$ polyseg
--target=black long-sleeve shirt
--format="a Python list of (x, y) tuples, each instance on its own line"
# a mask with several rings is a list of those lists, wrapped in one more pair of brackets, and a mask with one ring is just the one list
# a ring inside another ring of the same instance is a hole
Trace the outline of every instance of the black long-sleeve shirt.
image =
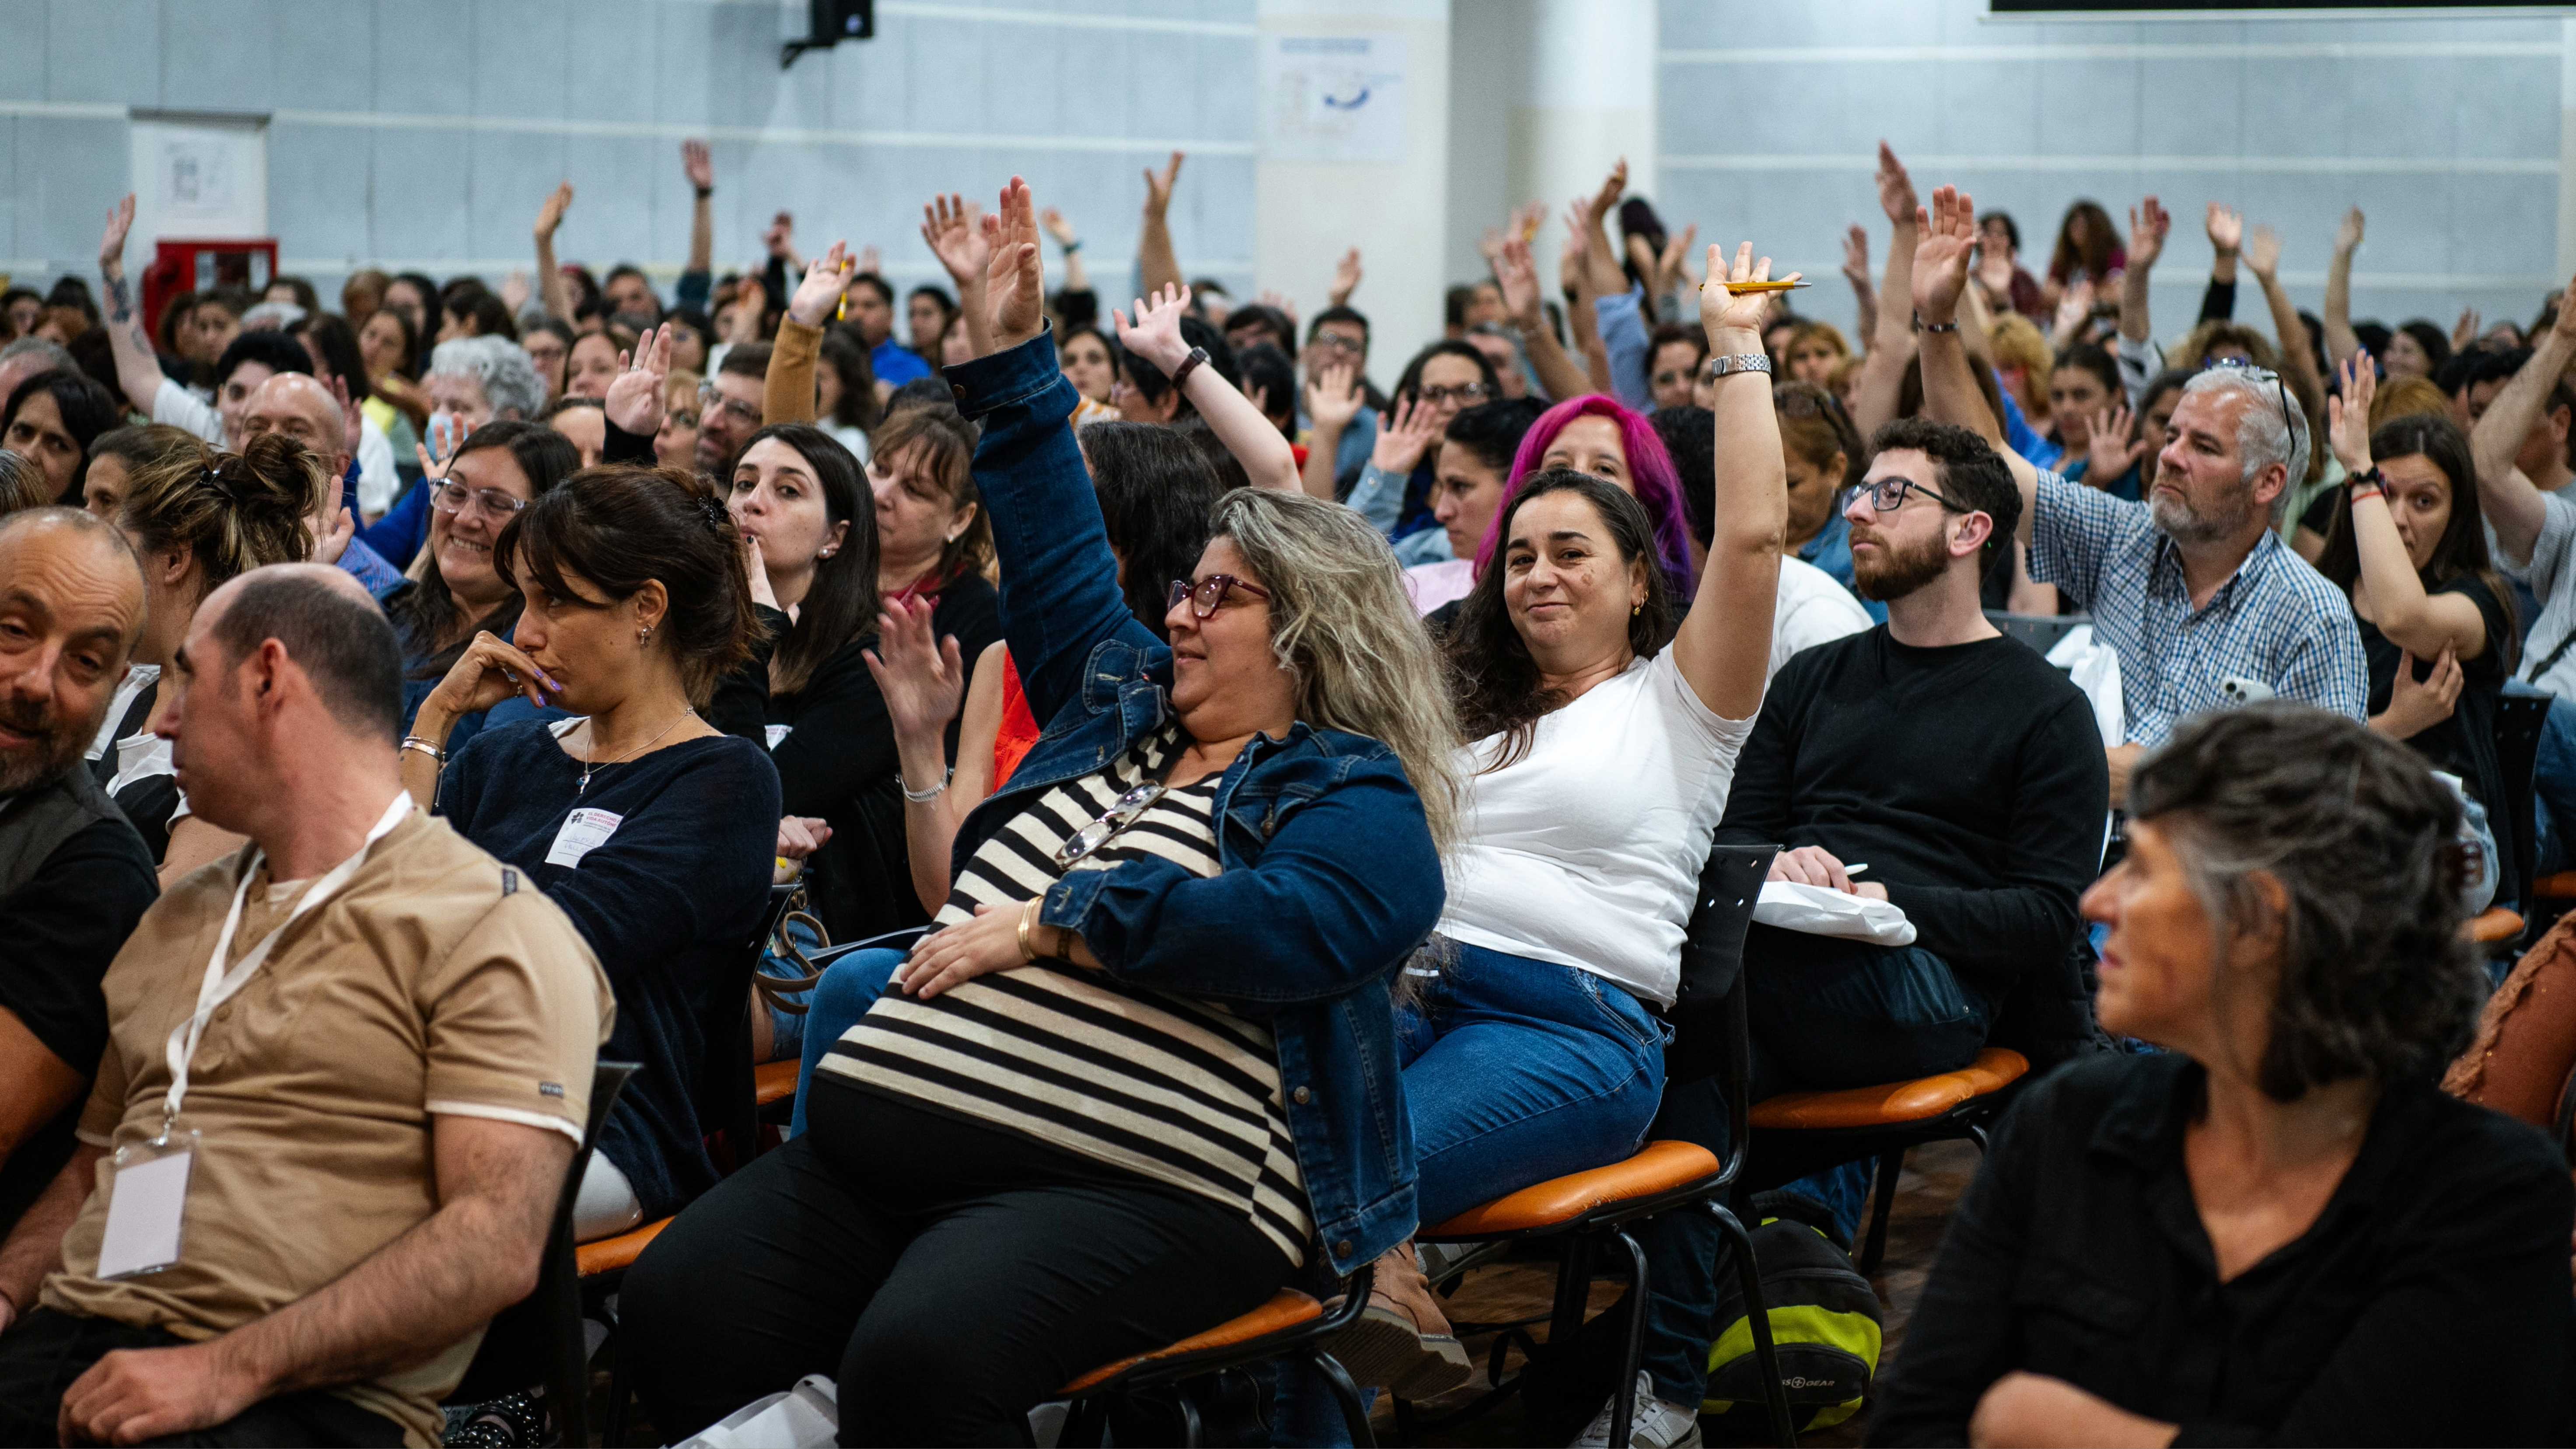
[(1894, 1369), (1882, 1382), (1870, 1440), (1879, 1445), (1961, 1445), (1980, 1396), (2001, 1376), (2019, 1369), (2062, 1379), (2134, 1413), (2182, 1426), (2175, 1444), (2395, 1445), (2563, 1443), (2570, 1342), (2569, 1240), (2576, 1199), (2565, 1160), (2538, 1130), (2420, 1083), (2392, 1084), (2378, 1103), (2356, 1160), (2306, 1233), (2222, 1284), (2183, 1163), (2184, 1132), (2204, 1101), (2205, 1072), (2182, 1055), (2108, 1056), (2067, 1066), (2029, 1089), (2008, 1113), (1946, 1233)]
[(2076, 899), (2098, 872), (2108, 808), (2107, 764), (2089, 702), (2065, 676), (2020, 642), (2002, 637), (1956, 646), (1922, 649), (1899, 644), (1884, 625), (1796, 654), (1774, 678), (1734, 775), (1718, 841), (1821, 847), (1847, 863), (1864, 863), (1917, 929), (1919, 946), (1942, 957), (1971, 984), (1996, 997), (2023, 971), (2059, 960), (2079, 927)]

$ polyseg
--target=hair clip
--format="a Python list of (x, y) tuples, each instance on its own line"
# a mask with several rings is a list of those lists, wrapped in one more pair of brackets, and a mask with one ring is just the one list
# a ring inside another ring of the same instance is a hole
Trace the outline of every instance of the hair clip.
[(729, 517), (728, 511), (722, 503), (710, 496), (700, 496), (697, 501), (702, 515), (711, 531), (720, 533)]

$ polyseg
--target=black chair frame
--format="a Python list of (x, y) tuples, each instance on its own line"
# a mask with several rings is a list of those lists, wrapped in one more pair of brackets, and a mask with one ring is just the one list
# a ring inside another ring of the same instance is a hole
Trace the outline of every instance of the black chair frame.
[(1363, 1397), (1349, 1376), (1327, 1350), (1328, 1341), (1356, 1321), (1368, 1304), (1373, 1265), (1363, 1265), (1344, 1282), (1341, 1301), (1314, 1320), (1237, 1344), (1144, 1360), (1113, 1378), (1073, 1396), (1072, 1408), (1057, 1443), (1065, 1446), (1106, 1444), (1111, 1410), (1120, 1397), (1139, 1390), (1175, 1385), (1184, 1428), (1183, 1444), (1193, 1449), (1200, 1443), (1201, 1419), (1188, 1390), (1193, 1383), (1273, 1358), (1302, 1359), (1323, 1375), (1342, 1413), (1352, 1445), (1372, 1449), (1375, 1443)]
[[(1684, 947), (1681, 991), (1672, 1014), (1678, 1037), (1669, 1052), (1666, 1090), (1713, 1074), (1721, 1077), (1731, 1133), (1717, 1172), (1663, 1193), (1609, 1203), (1567, 1221), (1520, 1232), (1479, 1237), (1484, 1245), (1442, 1271), (1444, 1283), (1520, 1241), (1563, 1239), (1564, 1253), (1549, 1321), (1549, 1343), (1568, 1344), (1579, 1331), (1599, 1249), (1614, 1244), (1626, 1252), (1631, 1283), (1609, 1443), (1624, 1446), (1634, 1431), (1636, 1378), (1643, 1349), (1651, 1277), (1645, 1251), (1629, 1226), (1667, 1211), (1703, 1208), (1718, 1222), (1745, 1297), (1772, 1430), (1783, 1447), (1797, 1443), (1749, 1232), (1726, 1199), (1745, 1163), (1749, 1142), (1749, 1020), (1742, 975), (1744, 939), (1776, 846), (1718, 847), (1703, 870)], [(1535, 1347), (1518, 1325), (1506, 1327), (1491, 1349), (1487, 1379), (1495, 1386), (1469, 1404), (1437, 1416), (1419, 1416), (1401, 1399), (1393, 1400), (1399, 1438), (1406, 1443), (1484, 1414), (1519, 1390), (1526, 1372), (1505, 1382), (1500, 1373), (1507, 1350), (1516, 1340), (1530, 1357)], [(1699, 1045), (1714, 1036), (1716, 1050)]]
[[(1914, 1146), (1939, 1141), (1968, 1139), (1983, 1153), (1987, 1147), (1987, 1127), (2001, 1114), (2029, 1076), (1996, 1091), (1969, 1100), (1937, 1116), (1917, 1121), (1864, 1128), (1759, 1128), (1755, 1134), (1766, 1142), (1761, 1179), (1767, 1183), (1792, 1181), (1816, 1170), (1863, 1158), (1874, 1159), (1872, 1215), (1855, 1262), (1864, 1276), (1875, 1276), (1883, 1261), (1886, 1229), (1907, 1152)], [(1798, 1165), (1783, 1165), (1783, 1156)]]
[(2526, 930), (2509, 942), (2499, 944), (2496, 952), (2519, 951), (2538, 939), (2544, 928), (2533, 893), (2536, 871), (2536, 817), (2539, 806), (2533, 790), (2537, 755), (2552, 699), (2508, 694), (2500, 697), (2495, 725), (2495, 746), (2505, 797), (2502, 808), (2490, 811), (2490, 828), (2505, 839), (2511, 851), (2513, 866), (2511, 877), (2498, 882), (2497, 897), (2514, 901), (2526, 924)]
[(532, 1357), (542, 1360), (547, 1403), (557, 1434), (551, 1442), (574, 1446), (588, 1446), (588, 1355), (573, 1231), (573, 1215), (579, 1189), (603, 1122), (638, 1064), (604, 1061), (595, 1064), (583, 1137), (574, 1153), (551, 1225), (537, 1284), (529, 1296), (494, 1318), (457, 1388), (447, 1395), (448, 1404), (481, 1404), (528, 1388), (527, 1365)]

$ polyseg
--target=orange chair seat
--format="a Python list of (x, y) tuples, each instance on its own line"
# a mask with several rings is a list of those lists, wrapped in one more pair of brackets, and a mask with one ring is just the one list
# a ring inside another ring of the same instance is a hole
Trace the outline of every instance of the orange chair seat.
[(2524, 923), (2523, 917), (2509, 909), (2495, 906), (2464, 924), (2463, 933), (2467, 940), (2480, 944), (2494, 944), (2511, 940), (2522, 931)]
[(584, 1278), (630, 1267), (643, 1249), (676, 1219), (663, 1218), (616, 1236), (576, 1245), (577, 1273)]
[(1677, 1190), (1719, 1172), (1720, 1164), (1707, 1149), (1689, 1142), (1667, 1140), (1651, 1142), (1629, 1159), (1611, 1165), (1542, 1182), (1470, 1210), (1420, 1232), (1421, 1239), (1482, 1239), (1547, 1228), (1574, 1219), (1601, 1206)]
[(1753, 1105), (1748, 1117), (1754, 1129), (1789, 1130), (1854, 1129), (1896, 1125), (1933, 1119), (1975, 1098), (2001, 1090), (2027, 1073), (2030, 1064), (2019, 1052), (1989, 1046), (1965, 1069), (1909, 1081), (1834, 1091), (1804, 1091), (1784, 1093)]
[(755, 1105), (762, 1106), (793, 1097), (796, 1091), (801, 1063), (796, 1058), (759, 1064), (754, 1067)]
[(2562, 872), (2541, 877), (2533, 883), (2533, 894), (2537, 899), (2550, 900), (2576, 900), (2576, 872)]
[(1283, 1289), (1265, 1304), (1251, 1312), (1158, 1351), (1123, 1359), (1086, 1373), (1065, 1386), (1061, 1392), (1068, 1397), (1094, 1389), (1141, 1364), (1209, 1350), (1237, 1346), (1320, 1318), (1324, 1308), (1316, 1298), (1298, 1291)]

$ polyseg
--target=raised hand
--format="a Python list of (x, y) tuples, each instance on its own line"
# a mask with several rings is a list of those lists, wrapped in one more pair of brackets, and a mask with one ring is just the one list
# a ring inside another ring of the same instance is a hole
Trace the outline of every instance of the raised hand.
[(1345, 305), (1362, 281), (1363, 275), (1361, 251), (1355, 246), (1346, 251), (1337, 264), (1332, 283), (1328, 292), (1330, 305), (1337, 307)]
[(549, 241), (553, 238), (574, 198), (574, 188), (568, 180), (560, 183), (542, 204), (534, 226), (534, 234), (537, 238)]
[(2482, 317), (2475, 307), (2464, 307), (2451, 333), (2451, 346), (2455, 353), (2467, 349), (2480, 335)]
[(862, 656), (881, 693), (898, 738), (923, 738), (943, 732), (960, 709), (965, 683), (959, 642), (953, 634), (942, 640), (934, 638), (933, 609), (928, 601), (916, 598), (888, 598), (878, 618), (878, 648), (863, 650)]
[(667, 322), (645, 334), (632, 354), (620, 353), (621, 370), (612, 381), (602, 402), (607, 419), (628, 433), (649, 438), (659, 429), (663, 417), (672, 346), (672, 327)]
[(1001, 192), (996, 211), (982, 219), (983, 235), (990, 253), (986, 279), (986, 305), (990, 345), (996, 352), (1020, 345), (1044, 331), (1044, 280), (1035, 207), (1028, 185), (1016, 175)]
[(2145, 439), (2133, 435), (2131, 412), (2125, 404), (2116, 403), (2096, 411), (2092, 416), (2088, 445), (2088, 463), (2084, 481), (2098, 488), (2106, 488), (2123, 476), (2145, 451)]
[(820, 327), (832, 318), (856, 273), (848, 256), (846, 242), (837, 240), (826, 253), (814, 261), (790, 298), (787, 311), (790, 318), (805, 326)]
[(2130, 236), (2126, 252), (2126, 265), (2131, 268), (2150, 268), (2159, 257), (2171, 227), (2172, 218), (2154, 194), (2143, 198), (2141, 205), (2129, 212)]
[(2212, 201), (2207, 204), (2206, 232), (2216, 251), (2221, 258), (2236, 256), (2241, 248), (2243, 237), (2243, 219), (2241, 213), (2229, 209), (2218, 202)]
[(2281, 253), (2281, 241), (2277, 232), (2268, 225), (2256, 225), (2246, 241), (2242, 254), (2246, 266), (2260, 279), (2268, 281), (2275, 276)]
[(123, 252), (135, 214), (136, 198), (129, 193), (108, 211), (100, 247), (99, 259), (103, 272), (113, 273), (121, 270)]
[(1936, 190), (1930, 210), (1916, 214), (1920, 235), (1915, 246), (1912, 277), (1913, 303), (1917, 315), (1926, 325), (1943, 325), (1955, 320), (1960, 297), (1965, 288), (1970, 254), (1977, 244), (1973, 198), (1946, 185)]
[(922, 235), (926, 243), (959, 288), (982, 281), (990, 267), (990, 249), (982, 234), (980, 206), (954, 194), (936, 199), (924, 207)]
[(2367, 353), (2357, 353), (2345, 360), (2340, 369), (2341, 395), (2328, 397), (2328, 432), (2334, 454), (2349, 475), (2357, 476), (2372, 469), (2370, 409), (2376, 390), (2376, 369)]
[(2097, 294), (2093, 279), (2088, 275), (2080, 274), (2064, 290), (2054, 316), (2052, 335), (2063, 342), (2072, 339), (2092, 310)]
[(791, 259), (794, 254), (792, 213), (782, 210), (775, 213), (771, 222), (763, 233), (763, 243), (766, 255)]
[(1040, 212), (1040, 222), (1047, 235), (1062, 248), (1076, 245), (1079, 239), (1075, 230), (1059, 209), (1049, 205)]
[(1587, 200), (1580, 203), (1583, 207), (1587, 225), (1597, 228), (1603, 226), (1609, 213), (1616, 208), (1627, 184), (1629, 165), (1623, 156), (1616, 163), (1596, 192)]
[(1192, 291), (1184, 285), (1167, 285), (1150, 299), (1137, 299), (1132, 303), (1133, 322), (1128, 312), (1112, 308), (1113, 323), (1121, 346), (1152, 364), (1169, 378), (1187, 357), (1191, 347), (1181, 334), (1179, 324), (1189, 305)]
[(2347, 255), (2355, 251), (2364, 240), (2365, 216), (2358, 206), (2349, 209), (2339, 223), (2334, 246), (2338, 253)]
[[(1701, 320), (1714, 354), (1726, 351), (1719, 338), (1720, 332), (1751, 332), (1757, 335), (1767, 313), (1770, 295), (1762, 292), (1737, 293), (1730, 290), (1728, 283), (1770, 281), (1771, 257), (1755, 258), (1751, 241), (1741, 242), (1730, 271), (1718, 245), (1710, 244), (1707, 253), (1708, 275), (1699, 292)], [(1793, 273), (1784, 280), (1797, 281), (1803, 274)]]
[(1371, 458), (1371, 464), (1384, 472), (1400, 475), (1411, 474), (1428, 448), (1439, 439), (1441, 425), (1433, 408), (1416, 400), (1399, 398), (1391, 412), (1383, 417)]
[(333, 372), (329, 377), (330, 388), (343, 420), (343, 440), (345, 454), (351, 461), (357, 457), (363, 442), (364, 416), (356, 401), (352, 399), (345, 379)]
[(1317, 430), (1338, 433), (1347, 429), (1362, 407), (1364, 399), (1357, 368), (1349, 363), (1334, 363), (1321, 368), (1305, 386), (1305, 400), (1308, 414)]
[(1506, 239), (1506, 231), (1500, 227), (1488, 227), (1481, 235), (1478, 244), (1479, 254), (1485, 258), (1490, 268), (1498, 257)]
[(1686, 273), (1697, 231), (1696, 223), (1689, 223), (1679, 236), (1671, 239), (1656, 259), (1652, 274), (1655, 280), (1655, 293), (1659, 298), (1675, 293)]
[(1508, 314), (1524, 329), (1545, 327), (1537, 274), (1528, 241), (1515, 236), (1504, 241), (1496, 257), (1493, 272)]
[(532, 293), (529, 274), (524, 269), (514, 269), (505, 279), (499, 294), (501, 300), (514, 317), (522, 310)]
[(701, 139), (687, 139), (680, 144), (685, 175), (694, 189), (702, 192), (712, 190), (714, 183), (711, 152), (707, 142)]
[(1844, 238), (1842, 274), (1858, 288), (1872, 285), (1873, 278), (1870, 266), (1868, 231), (1862, 226), (1856, 223), (1849, 226)]
[(1914, 186), (1907, 171), (1883, 139), (1879, 144), (1876, 186), (1882, 209), (1892, 224), (1900, 230), (1918, 221), (1920, 210)]
[(332, 509), (332, 523), (329, 529), (314, 535), (309, 553), (309, 562), (326, 565), (336, 564), (355, 534), (357, 518), (343, 502)]
[(1185, 159), (1185, 153), (1176, 149), (1171, 154), (1166, 167), (1159, 172), (1149, 168), (1143, 173), (1147, 191), (1145, 210), (1148, 217), (1162, 219), (1167, 213), (1175, 185)]

